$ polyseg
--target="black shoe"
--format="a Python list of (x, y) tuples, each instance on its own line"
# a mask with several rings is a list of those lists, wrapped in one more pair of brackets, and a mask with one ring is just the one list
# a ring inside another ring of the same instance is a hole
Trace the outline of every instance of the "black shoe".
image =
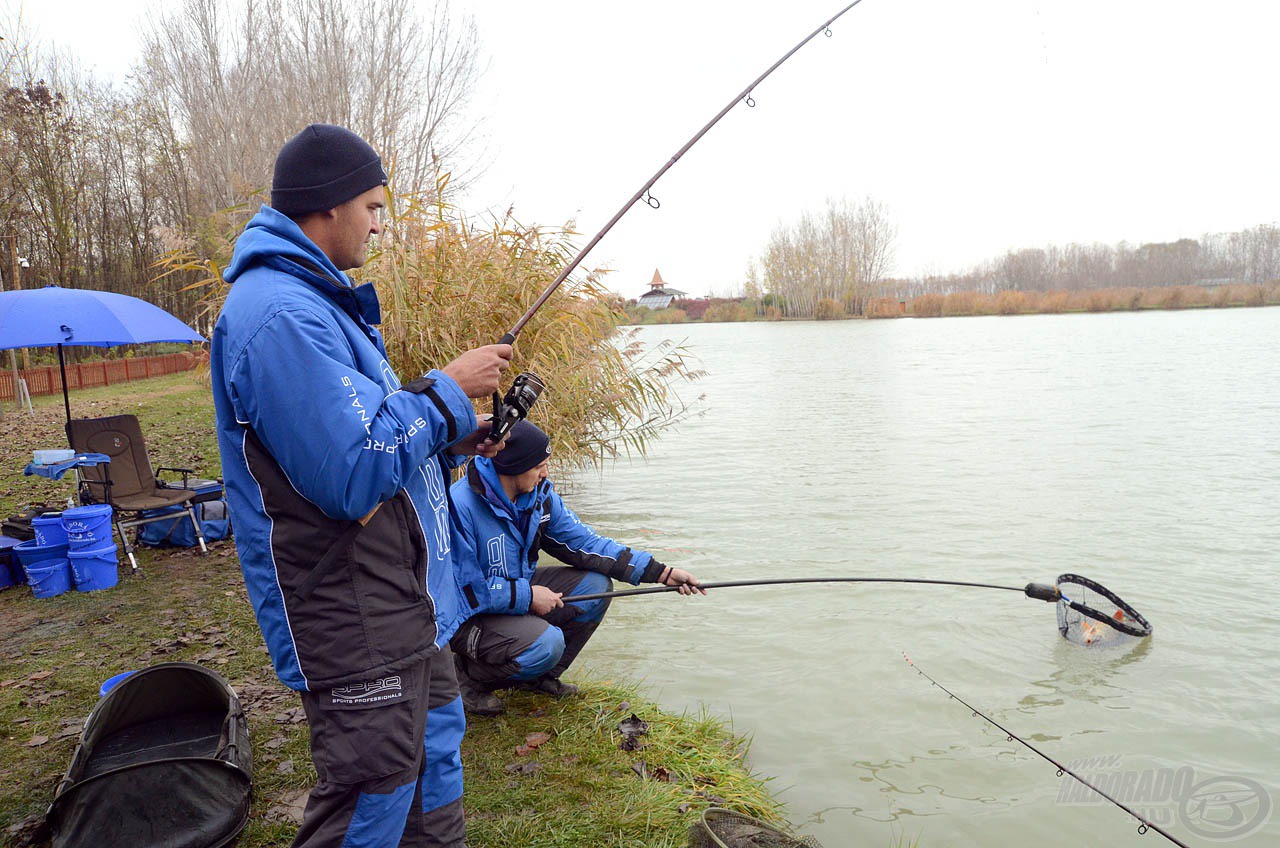
[(501, 714), (505, 709), (503, 703), (492, 691), (463, 674), (458, 674), (459, 688), (465, 712), (472, 715), (483, 716), (495, 716)]
[(544, 694), (556, 699), (564, 699), (577, 695), (579, 690), (576, 685), (564, 682), (557, 678), (543, 676), (530, 681), (522, 681), (516, 684), (516, 688), (523, 690)]

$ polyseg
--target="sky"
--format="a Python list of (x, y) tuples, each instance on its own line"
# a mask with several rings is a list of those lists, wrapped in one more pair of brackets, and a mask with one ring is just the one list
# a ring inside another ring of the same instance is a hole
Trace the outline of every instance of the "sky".
[[(696, 295), (734, 293), (775, 229), (823, 209), (828, 200), (875, 198), (897, 227), (893, 276), (956, 272), (1015, 248), (1074, 242), (1167, 241), (1280, 221), (1280, 175), (1275, 152), (1280, 121), (1273, 91), (1280, 72), (1280, 4), (1243, 0), (863, 0), (754, 89), (755, 108), (740, 103), (654, 186), (660, 209), (636, 204), (586, 258), (585, 266), (611, 268), (609, 288), (638, 297), (657, 268), (670, 285)], [(695, 132), (768, 67), (843, 7), (848, 0), (652, 0), (634, 4), (579, 0), (452, 0), (454, 14), (472, 16), (478, 26), (484, 71), (473, 106), (482, 122), (484, 171), (460, 202), (478, 216), (511, 208), (523, 224), (557, 225), (574, 220), (583, 246)], [(25, 4), (25, 15), (41, 34), (103, 74), (121, 74), (137, 54), (139, 20), (155, 0), (50, 0)]]

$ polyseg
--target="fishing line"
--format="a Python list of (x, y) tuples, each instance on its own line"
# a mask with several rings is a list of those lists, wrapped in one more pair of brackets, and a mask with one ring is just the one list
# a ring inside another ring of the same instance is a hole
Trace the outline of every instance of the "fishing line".
[(1138, 814), (1135, 810), (1103, 791), (1088, 780), (1015, 734), (973, 706), (937, 681), (917, 666), (904, 651), (903, 655), (908, 665), (932, 684), (946, 693), (952, 698), (971, 710), (973, 716), (981, 718), (1005, 734), (1008, 741), (1016, 741), (1057, 768), (1059, 778), (1065, 773), (1103, 798), (1130, 814), (1139, 823), (1138, 834), (1144, 834), (1150, 829), (1160, 834), (1174, 844), (1186, 848), (1192, 848), (1156, 824)]

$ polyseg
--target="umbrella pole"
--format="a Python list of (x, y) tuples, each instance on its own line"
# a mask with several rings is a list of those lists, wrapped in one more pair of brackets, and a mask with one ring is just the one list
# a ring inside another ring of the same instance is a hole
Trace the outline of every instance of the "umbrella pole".
[(66, 415), (67, 424), (69, 425), (71, 420), (64, 358), (63, 349), (63, 345), (58, 343), (57, 347), (64, 399), (64, 404)]

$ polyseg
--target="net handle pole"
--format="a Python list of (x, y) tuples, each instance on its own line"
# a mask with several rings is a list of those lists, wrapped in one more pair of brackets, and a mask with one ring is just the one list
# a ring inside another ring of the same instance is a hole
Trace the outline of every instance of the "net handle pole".
[[(714, 582), (700, 584), (701, 589), (714, 589), (772, 585), (836, 583), (890, 583), (936, 585), (981, 588), (1022, 592), (1028, 597), (1048, 601), (1055, 601), (1059, 598), (1054, 587), (1033, 583), (1020, 587), (971, 582), (934, 579), (871, 577), (825, 577), (821, 578), (784, 578)], [(679, 591), (680, 586), (658, 586), (647, 588), (623, 590), (579, 595), (561, 598), (564, 603), (569, 603)], [(1046, 595), (1047, 590), (1053, 593), (1052, 599)]]

